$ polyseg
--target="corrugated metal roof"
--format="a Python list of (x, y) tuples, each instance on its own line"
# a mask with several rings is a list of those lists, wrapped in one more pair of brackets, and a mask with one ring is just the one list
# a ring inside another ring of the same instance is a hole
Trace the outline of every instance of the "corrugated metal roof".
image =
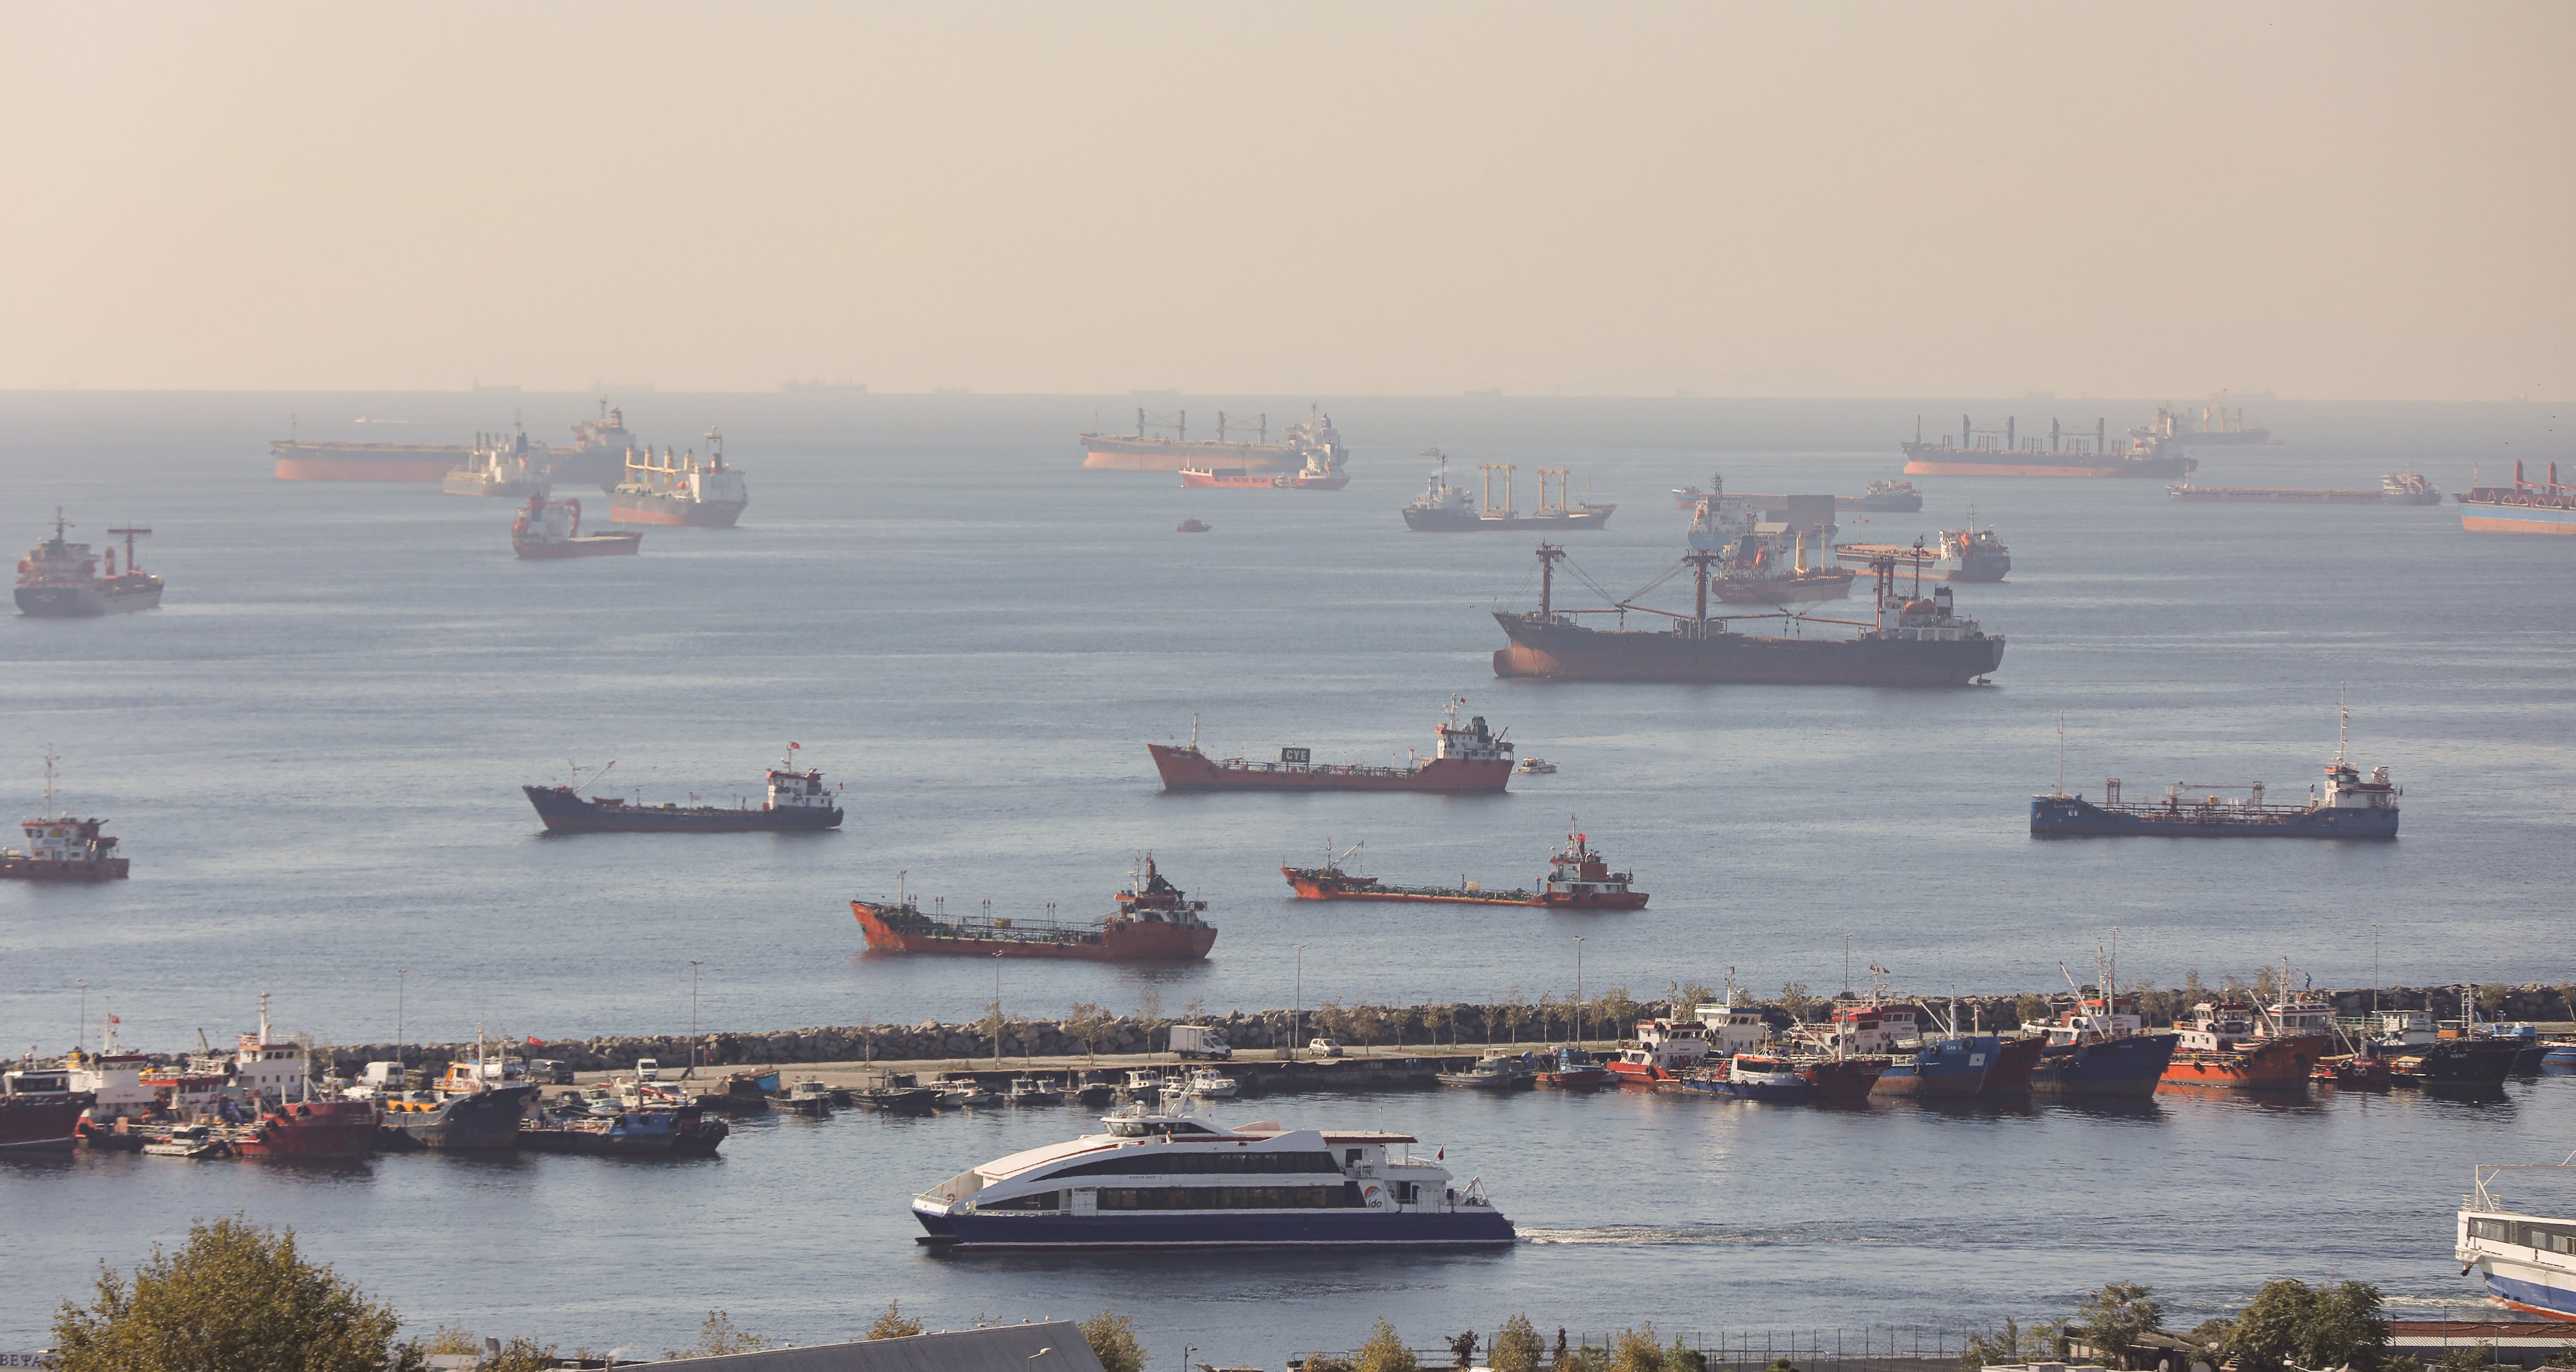
[(687, 1368), (689, 1372), (1104, 1372), (1075, 1323), (1058, 1321), (710, 1357), (649, 1365)]

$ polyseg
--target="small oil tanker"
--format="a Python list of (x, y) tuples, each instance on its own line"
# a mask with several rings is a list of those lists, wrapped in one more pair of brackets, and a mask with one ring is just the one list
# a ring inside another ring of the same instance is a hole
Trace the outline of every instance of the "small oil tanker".
[[(767, 799), (757, 810), (747, 806), (655, 805), (629, 804), (624, 798), (583, 796), (576, 772), (573, 785), (522, 787), (549, 832), (690, 832), (817, 831), (838, 828), (845, 815), (836, 802), (837, 788), (826, 788), (818, 769), (796, 771), (793, 756), (801, 745), (791, 742), (781, 765), (766, 772)], [(593, 784), (607, 773), (613, 762), (592, 777)]]
[(1612, 870), (1601, 854), (1589, 847), (1587, 835), (1575, 831), (1550, 859), (1550, 870), (1533, 889), (1489, 890), (1463, 880), (1456, 888), (1389, 886), (1376, 878), (1349, 874), (1340, 865), (1359, 844), (1318, 868), (1282, 867), (1282, 873), (1301, 899), (1524, 906), (1552, 909), (1597, 910), (1633, 910), (1645, 908), (1649, 895), (1633, 889), (1634, 873)]
[(1148, 853), (1127, 890), (1117, 893), (1115, 912), (1096, 921), (1025, 920), (988, 915), (950, 918), (940, 909), (924, 914), (917, 899), (900, 889), (894, 903), (850, 901), (870, 952), (1019, 957), (1098, 961), (1173, 961), (1205, 959), (1219, 931), (1202, 918), (1207, 907), (1162, 877)]

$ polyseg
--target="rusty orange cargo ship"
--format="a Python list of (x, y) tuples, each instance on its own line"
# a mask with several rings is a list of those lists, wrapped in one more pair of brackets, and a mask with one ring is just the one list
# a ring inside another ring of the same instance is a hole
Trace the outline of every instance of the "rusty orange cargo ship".
[(2305, 1089), (2311, 1070), (2330, 1049), (2330, 1009), (2287, 1000), (2259, 1014), (2250, 1006), (2204, 1002), (2195, 1006), (2190, 1021), (2180, 1028), (2177, 1046), (2160, 1079), (2163, 1085), (2286, 1090)]
[(1102, 961), (1169, 961), (1205, 959), (1219, 931), (1201, 918), (1207, 907), (1160, 876), (1149, 853), (1128, 890), (1116, 894), (1117, 911), (1097, 921), (1071, 923), (989, 916), (950, 918), (938, 910), (925, 915), (916, 898), (900, 893), (892, 904), (853, 899), (851, 905), (871, 952), (952, 954)]
[(1611, 870), (1605, 859), (1588, 845), (1588, 837), (1578, 831), (1569, 835), (1565, 845), (1550, 859), (1550, 870), (1535, 889), (1489, 890), (1463, 880), (1458, 888), (1387, 886), (1376, 878), (1350, 875), (1339, 866), (1359, 844), (1318, 868), (1283, 867), (1281, 871), (1301, 899), (1526, 906), (1555, 909), (1635, 910), (1645, 908), (1649, 894), (1633, 890), (1634, 873)]
[(1456, 719), (1465, 697), (1457, 696), (1437, 729), (1437, 750), (1431, 758), (1414, 757), (1405, 767), (1314, 763), (1309, 748), (1284, 747), (1277, 761), (1249, 762), (1241, 758), (1211, 759), (1198, 748), (1196, 719), (1187, 747), (1147, 745), (1166, 790), (1385, 790), (1439, 792), (1502, 792), (1514, 767), (1513, 744), (1490, 730), (1481, 715), (1460, 726)]

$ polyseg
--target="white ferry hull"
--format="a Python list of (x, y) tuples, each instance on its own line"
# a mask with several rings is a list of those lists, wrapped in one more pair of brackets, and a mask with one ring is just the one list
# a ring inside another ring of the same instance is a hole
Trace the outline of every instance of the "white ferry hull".
[(1052, 1249), (1365, 1246), (1376, 1247), (1450, 1247), (1510, 1245), (1517, 1239), (1508, 1219), (1489, 1208), (1468, 1212), (1430, 1213), (1375, 1210), (1359, 1206), (1322, 1210), (1137, 1214), (1029, 1214), (955, 1213), (945, 1205), (915, 1203), (914, 1214), (927, 1232), (918, 1241), (962, 1251)]
[(2576, 1273), (2513, 1259), (2490, 1256), (2480, 1258), (2475, 1264), (2489, 1294), (2508, 1305), (2562, 1318), (2576, 1319)]

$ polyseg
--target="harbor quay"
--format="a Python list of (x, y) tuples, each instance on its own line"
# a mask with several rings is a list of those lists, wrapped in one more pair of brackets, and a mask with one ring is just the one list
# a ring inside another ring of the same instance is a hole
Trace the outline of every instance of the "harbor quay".
[[(1389, 1006), (1336, 1004), (1224, 1014), (1070, 1016), (1052, 1020), (1003, 1016), (997, 1045), (993, 1020), (856, 1025), (689, 1034), (600, 1036), (510, 1045), (511, 1054), (548, 1059), (579, 1073), (629, 1072), (644, 1059), (666, 1071), (750, 1066), (904, 1070), (1006, 1066), (1041, 1071), (1135, 1065), (1170, 1056), (1174, 1026), (1211, 1028), (1228, 1046), (1239, 1071), (1252, 1055), (1303, 1060), (1314, 1038), (1331, 1039), (1348, 1059), (1474, 1057), (1489, 1050), (1561, 1044), (1601, 1045), (1626, 1039), (1641, 1019), (1682, 1018), (1717, 1003), (1717, 995), (1687, 993), (1639, 1002), (1616, 991), (1591, 999)], [(2576, 1033), (2576, 986), (2533, 983), (2335, 989), (2306, 994), (2341, 1018), (2404, 1010), (2455, 1018), (2467, 993), (2483, 1022), (2530, 1023), (2538, 1033)], [(2061, 992), (1887, 999), (1924, 1008), (1932, 1025), (1954, 1018), (1959, 1032), (2008, 1033), (2056, 1019), (2077, 997)], [(477, 1044), (465, 1042), (313, 1044), (316, 1068), (330, 1075), (353, 1076), (369, 1062), (394, 1061), (431, 1070), (475, 1057)], [(2201, 999), (2255, 998), (2267, 989), (2186, 988), (2123, 990), (2149, 1028), (2173, 1026)], [(1834, 1009), (1865, 1002), (1858, 994), (1743, 999), (1737, 1005), (1756, 1011), (1774, 1032), (1825, 1020)]]

